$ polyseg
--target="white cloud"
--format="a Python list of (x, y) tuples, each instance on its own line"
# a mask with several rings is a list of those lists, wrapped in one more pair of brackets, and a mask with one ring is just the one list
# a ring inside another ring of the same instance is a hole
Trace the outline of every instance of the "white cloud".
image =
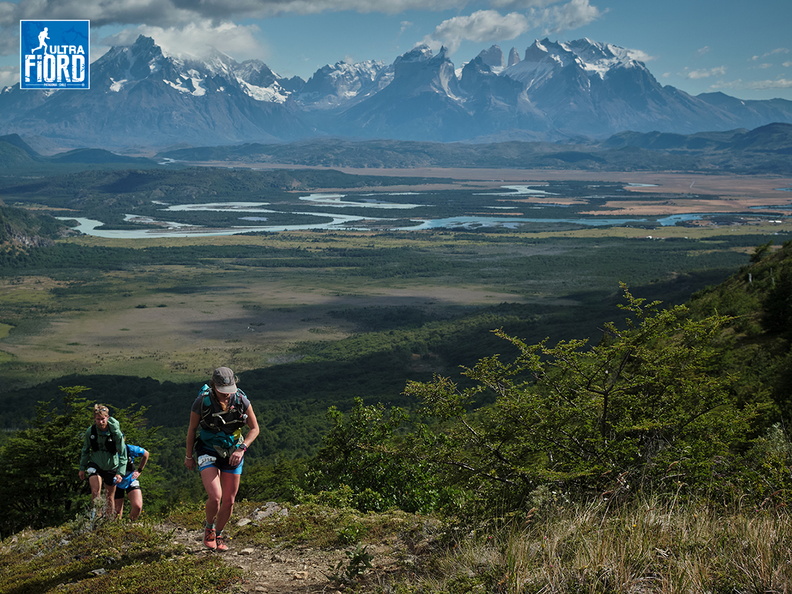
[[(101, 41), (108, 45), (127, 45), (133, 43), (139, 35), (151, 36), (162, 49), (164, 54), (180, 56), (186, 55), (199, 56), (205, 55), (210, 48), (215, 48), (240, 60), (254, 58), (265, 59), (268, 52), (255, 37), (259, 27), (253, 25), (243, 26), (228, 22), (216, 24), (205, 20), (204, 21), (191, 23), (183, 27), (162, 27), (143, 25), (130, 29), (125, 29), (120, 33), (106, 38)], [(103, 53), (100, 48), (96, 55)]]
[(751, 61), (756, 61), (766, 59), (769, 57), (782, 54), (788, 54), (792, 51), (788, 48), (780, 47), (760, 55), (755, 55), (751, 57)]
[(11, 24), (5, 20), (6, 16), (13, 21), (24, 19), (89, 19), (95, 27), (111, 24), (136, 24), (150, 22), (170, 25), (190, 22), (200, 13), (188, 6), (183, 8), (177, 5), (182, 3), (177, 0), (119, 0), (111, 2), (100, 0), (20, 0), (9, 13), (0, 13), (4, 19), (0, 24), (7, 26)]
[[(149, 34), (160, 43), (195, 49), (196, 43), (189, 39), (190, 32), (206, 33), (203, 44), (216, 44), (221, 51), (232, 53), (234, 47), (241, 46), (240, 54), (248, 54), (247, 48), (252, 48), (251, 32), (241, 27), (226, 35), (221, 34), (226, 23), (251, 18), (266, 18), (290, 14), (297, 15), (352, 11), (362, 13), (376, 12), (393, 15), (410, 11), (460, 10), (460, 0), (302, 0), (152, 0), (22, 0), (11, 2), (0, 0), (0, 55), (12, 55), (18, 51), (18, 22), (22, 19), (90, 19), (93, 28), (108, 26), (130, 26), (133, 30), (126, 37), (135, 37), (140, 33)], [(559, 31), (580, 26), (598, 17), (600, 11), (589, 4), (590, 0), (481, 0), (490, 6), (528, 11), (528, 15), (511, 14), (486, 18), (480, 16), (459, 17), (469, 22), (442, 23), (438, 28), (439, 33), (448, 37), (449, 44), (463, 39), (494, 41), (511, 38), (525, 30), (527, 20), (533, 20), (536, 27), (551, 31)], [(497, 14), (485, 9), (478, 12)]]
[(648, 54), (642, 50), (625, 48), (630, 58), (637, 61), (643, 62), (647, 62), (655, 59), (653, 55)]
[[(20, 0), (17, 2), (0, 2), (0, 25), (8, 26), (19, 19), (40, 18), (53, 19), (76, 18), (90, 19), (95, 26), (148, 24), (166, 27), (183, 25), (196, 20), (208, 19), (213, 21), (252, 18), (264, 18), (287, 14), (299, 15), (349, 11), (364, 13), (378, 12), (388, 14), (397, 14), (411, 10), (433, 11), (459, 8), (458, 0), (330, 0), (236, 0), (232, 2), (224, 0)], [(536, 5), (538, 1), (524, 0), (520, 4)], [(547, 2), (539, 0), (539, 5)]]
[[(423, 39), (423, 43), (435, 48), (442, 43), (452, 54), (463, 41), (487, 43), (514, 39), (532, 29), (542, 30), (544, 34), (556, 33), (585, 25), (600, 17), (601, 12), (586, 0), (570, 0), (561, 4), (558, 0), (491, 0), (490, 4), (503, 8), (519, 8), (527, 11), (503, 14), (495, 10), (479, 10), (468, 16), (458, 16), (444, 21), (437, 26), (432, 34)], [(646, 53), (635, 59), (649, 59)]]
[(686, 78), (695, 80), (699, 79), (708, 78), (715, 76), (723, 76), (726, 72), (726, 66), (720, 66), (712, 68), (706, 69), (686, 70), (679, 75)]
[(699, 48), (696, 53), (700, 55), (703, 55), (709, 53), (712, 49), (708, 46), (704, 46), (700, 48)]
[(487, 42), (513, 39), (529, 30), (530, 26), (528, 19), (524, 15), (517, 13), (511, 13), (504, 15), (492, 10), (482, 10), (474, 13), (469, 16), (461, 16), (446, 20), (436, 27), (432, 35), (423, 41), (432, 47), (432, 41), (441, 42), (452, 54), (463, 41)]
[(773, 80), (753, 81), (746, 83), (745, 88), (758, 90), (783, 89), (792, 88), (792, 80), (778, 77), (780, 78)]
[(555, 34), (565, 31), (575, 29), (588, 24), (599, 18), (602, 14), (598, 8), (590, 4), (588, 0), (572, 0), (559, 6), (555, 5), (535, 11), (535, 15), (541, 23), (545, 33), (551, 33)]

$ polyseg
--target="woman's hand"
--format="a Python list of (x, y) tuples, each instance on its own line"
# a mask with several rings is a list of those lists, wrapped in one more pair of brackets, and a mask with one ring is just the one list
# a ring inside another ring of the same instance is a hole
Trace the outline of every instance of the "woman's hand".
[(244, 456), (245, 450), (238, 448), (233, 452), (229, 458), (229, 464), (232, 466), (238, 466), (242, 461)]

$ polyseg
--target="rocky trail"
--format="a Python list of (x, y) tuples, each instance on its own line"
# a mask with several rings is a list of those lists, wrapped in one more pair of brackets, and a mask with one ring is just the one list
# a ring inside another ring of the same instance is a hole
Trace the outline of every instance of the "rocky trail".
[[(180, 526), (161, 526), (168, 531), (175, 542), (185, 547), (188, 555), (222, 555), (229, 565), (244, 570), (244, 579), (239, 592), (247, 594), (259, 593), (280, 594), (337, 593), (344, 589), (342, 581), (332, 579), (350, 567), (351, 555), (356, 547), (326, 549), (309, 546), (288, 546), (274, 542), (272, 547), (257, 545), (244, 535), (228, 540), (229, 550), (224, 552), (213, 551), (203, 545), (201, 531)], [(404, 541), (392, 536), (379, 543), (365, 545), (372, 566), (366, 568), (356, 583), (358, 591), (365, 591), (365, 584), (380, 584), (385, 577), (403, 568), (403, 559), (412, 557)], [(274, 504), (267, 504), (266, 508), (254, 510), (249, 516), (232, 520), (227, 533), (239, 532), (242, 527), (276, 514), (287, 515), (288, 511)]]

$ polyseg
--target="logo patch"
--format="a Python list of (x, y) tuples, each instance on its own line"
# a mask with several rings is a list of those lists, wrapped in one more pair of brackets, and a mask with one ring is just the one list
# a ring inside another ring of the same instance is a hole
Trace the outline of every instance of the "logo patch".
[(90, 89), (90, 51), (89, 20), (20, 20), (20, 89)]

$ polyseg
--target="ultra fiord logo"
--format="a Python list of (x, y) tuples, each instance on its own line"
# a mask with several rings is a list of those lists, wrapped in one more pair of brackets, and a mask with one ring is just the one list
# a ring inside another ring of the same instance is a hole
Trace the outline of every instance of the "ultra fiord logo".
[(89, 20), (48, 20), (44, 21), (22, 20), (20, 24), (20, 44), (21, 66), (20, 89), (90, 89), (90, 53)]

